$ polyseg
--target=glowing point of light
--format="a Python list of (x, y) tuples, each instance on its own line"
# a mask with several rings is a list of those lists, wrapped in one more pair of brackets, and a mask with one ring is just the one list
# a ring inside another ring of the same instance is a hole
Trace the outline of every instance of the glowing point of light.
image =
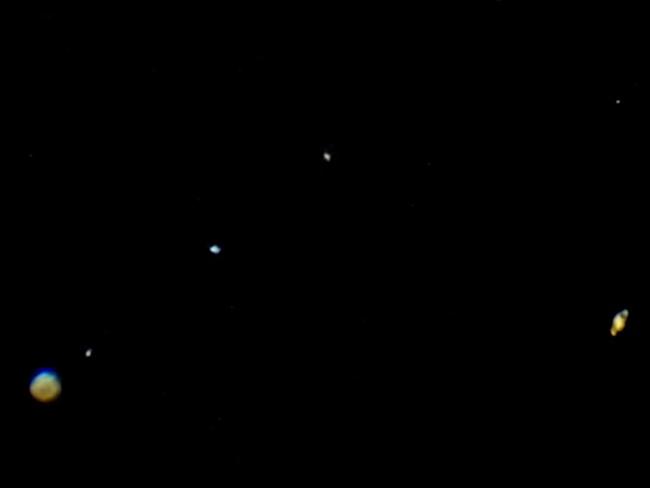
[(332, 156), (329, 152), (325, 152), (323, 155), (323, 159), (327, 162), (330, 162), (332, 158)]
[(213, 254), (217, 255), (218, 254), (221, 252), (221, 248), (217, 245), (212, 245), (209, 249), (209, 251)]
[(56, 373), (51, 370), (42, 370), (33, 378), (30, 384), (30, 392), (33, 398), (38, 401), (44, 403), (49, 403), (55, 401), (59, 396), (61, 392), (61, 383)]
[(93, 352), (91, 348), (88, 348), (85, 352), (85, 357), (89, 358), (90, 356), (91, 358), (92, 352)]

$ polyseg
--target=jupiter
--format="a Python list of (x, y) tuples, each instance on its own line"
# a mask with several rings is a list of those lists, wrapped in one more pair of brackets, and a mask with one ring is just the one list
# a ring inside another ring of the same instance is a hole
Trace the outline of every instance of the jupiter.
[(30, 383), (30, 392), (33, 398), (38, 401), (44, 403), (49, 403), (54, 401), (61, 395), (61, 383), (56, 373), (51, 370), (43, 370), (36, 374)]

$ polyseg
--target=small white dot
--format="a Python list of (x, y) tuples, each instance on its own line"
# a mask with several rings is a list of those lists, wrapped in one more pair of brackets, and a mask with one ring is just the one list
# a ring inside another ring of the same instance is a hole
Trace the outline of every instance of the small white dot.
[(621, 100), (619, 99), (618, 99), (614, 102), (618, 105), (621, 104)]
[(323, 158), (326, 162), (330, 162), (332, 158), (332, 155), (328, 152), (324, 152), (323, 157)]
[(221, 252), (221, 248), (217, 245), (212, 245), (209, 249), (209, 251), (213, 254), (217, 255), (218, 254)]
[(91, 358), (92, 352), (93, 352), (91, 348), (88, 348), (85, 352), (85, 357), (89, 358), (90, 356)]

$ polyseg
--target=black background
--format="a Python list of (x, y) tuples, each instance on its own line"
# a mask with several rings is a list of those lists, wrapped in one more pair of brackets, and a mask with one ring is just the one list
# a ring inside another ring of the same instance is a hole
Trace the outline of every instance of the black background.
[[(647, 204), (647, 42), (642, 13), (618, 1), (585, 7), (503, 1), (471, 6), (345, 8), (328, 4), (303, 7), (254, 6), (117, 11), (51, 7), (5, 17), (3, 174), (4, 324), (1, 343), (6, 368), (4, 442), (32, 475), (157, 480), (176, 475), (218, 482), (229, 476), (297, 476), (307, 482), (354, 472), (363, 477), (391, 472), (403, 479), (423, 466), (432, 477), (556, 477), (566, 467), (579, 476), (627, 473), (641, 467), (647, 436)], [(63, 395), (55, 405), (38, 405), (28, 396), (29, 379), (40, 367), (55, 367), (63, 380)], [(630, 327), (618, 338), (608, 336), (613, 315), (628, 307)], [(216, 257), (207, 250), (215, 242), (223, 249)]]

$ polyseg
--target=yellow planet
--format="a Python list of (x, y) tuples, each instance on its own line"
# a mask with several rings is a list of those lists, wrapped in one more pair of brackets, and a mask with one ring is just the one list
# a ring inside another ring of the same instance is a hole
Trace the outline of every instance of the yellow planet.
[(50, 370), (39, 372), (32, 380), (30, 386), (30, 392), (33, 398), (38, 401), (44, 403), (54, 402), (61, 394), (61, 383), (56, 373)]
[(610, 329), (610, 335), (615, 336), (624, 330), (627, 321), (629, 316), (629, 311), (626, 309), (624, 309), (615, 316), (612, 322), (612, 325)]

